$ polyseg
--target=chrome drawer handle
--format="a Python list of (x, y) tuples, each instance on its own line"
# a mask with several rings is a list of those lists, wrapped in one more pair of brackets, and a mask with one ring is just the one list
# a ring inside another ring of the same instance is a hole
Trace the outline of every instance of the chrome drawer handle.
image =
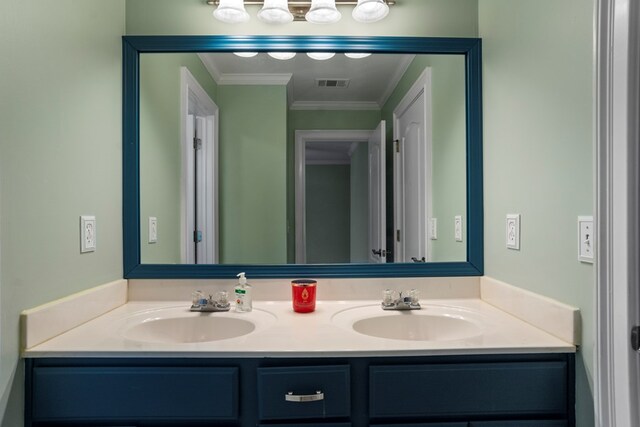
[(297, 402), (301, 403), (306, 402), (310, 402), (324, 400), (324, 393), (321, 391), (316, 391), (316, 394), (304, 395), (294, 395), (293, 392), (288, 392), (285, 396), (285, 400), (291, 402)]

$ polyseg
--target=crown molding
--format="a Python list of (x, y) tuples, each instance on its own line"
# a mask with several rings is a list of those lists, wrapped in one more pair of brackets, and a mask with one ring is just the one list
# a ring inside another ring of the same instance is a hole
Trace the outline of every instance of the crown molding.
[(275, 74), (253, 73), (251, 74), (222, 74), (218, 83), (220, 85), (278, 85), (287, 86), (292, 78), (292, 73)]
[(291, 106), (290, 110), (380, 110), (381, 108), (379, 104), (375, 102), (362, 102), (340, 101), (294, 101)]

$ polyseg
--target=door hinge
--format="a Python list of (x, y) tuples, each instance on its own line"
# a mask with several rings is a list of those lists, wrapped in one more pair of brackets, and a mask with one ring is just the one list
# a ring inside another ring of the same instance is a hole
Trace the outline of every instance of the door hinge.
[(400, 141), (398, 140), (394, 140), (393, 143), (394, 141), (396, 153), (400, 153)]
[(193, 239), (194, 243), (200, 243), (202, 240), (202, 232), (198, 230), (195, 230), (193, 235)]
[(640, 350), (640, 325), (636, 326), (634, 326), (631, 331), (631, 345), (634, 351), (639, 352)]
[(195, 137), (193, 140), (193, 147), (196, 151), (197, 150), (202, 148), (202, 140), (199, 138)]
[(396, 230), (396, 241), (399, 242), (400, 242), (401, 238), (400, 237), (400, 230)]

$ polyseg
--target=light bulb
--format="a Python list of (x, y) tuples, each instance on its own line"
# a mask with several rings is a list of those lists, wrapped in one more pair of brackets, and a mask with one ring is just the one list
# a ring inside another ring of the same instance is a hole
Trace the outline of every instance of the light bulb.
[(268, 55), (273, 58), (280, 60), (287, 60), (291, 59), (296, 56), (296, 52), (268, 52)]
[(326, 60), (331, 58), (336, 55), (334, 54), (336, 53), (326, 52), (309, 52), (308, 51), (307, 56), (315, 60)]
[(335, 0), (312, 0), (311, 8), (304, 17), (309, 22), (317, 24), (329, 24), (338, 22), (341, 18), (341, 13), (336, 9)]
[(226, 23), (240, 23), (248, 21), (251, 18), (245, 9), (243, 0), (220, 0), (218, 7), (214, 10), (213, 15), (216, 19)]
[(371, 56), (371, 53), (364, 53), (348, 52), (350, 53), (345, 53), (345, 56), (349, 58), (355, 59), (359, 59)]
[(254, 57), (259, 54), (257, 53), (259, 52), (233, 52), (236, 56), (244, 58), (249, 58)]
[(389, 8), (384, 0), (358, 0), (358, 4), (354, 9), (352, 13), (353, 19), (359, 22), (366, 23), (371, 23), (376, 22), (386, 17), (389, 12)]
[(258, 18), (262, 21), (271, 24), (285, 24), (293, 21), (293, 16), (289, 10), (287, 0), (265, 0), (262, 9), (258, 13)]

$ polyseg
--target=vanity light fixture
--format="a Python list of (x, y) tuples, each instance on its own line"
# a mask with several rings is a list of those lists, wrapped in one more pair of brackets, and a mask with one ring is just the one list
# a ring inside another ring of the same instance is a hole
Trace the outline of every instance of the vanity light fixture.
[(213, 15), (216, 19), (226, 23), (240, 23), (248, 21), (251, 18), (245, 9), (243, 0), (219, 0), (218, 7), (214, 10)]
[(335, 56), (335, 53), (329, 52), (309, 52), (308, 51), (307, 56), (315, 60), (326, 60), (331, 58)]
[[(315, 60), (327, 60), (333, 58), (336, 54), (332, 52), (308, 52), (307, 56)], [(268, 55), (276, 59), (281, 60), (285, 60), (292, 59), (297, 54), (293, 52), (269, 52)], [(371, 53), (361, 53), (349, 52), (344, 54), (345, 56), (352, 59), (358, 59), (365, 58), (371, 56)], [(233, 54), (239, 57), (246, 58), (251, 58), (257, 56), (259, 52), (233, 52)]]
[(296, 56), (296, 52), (268, 52), (268, 55), (273, 58), (280, 60), (288, 60), (293, 58)]
[(357, 21), (363, 23), (371, 23), (379, 21), (386, 17), (389, 12), (389, 7), (384, 0), (358, 0), (358, 4), (354, 9), (351, 16)]
[(366, 23), (375, 22), (384, 18), (389, 13), (389, 6), (396, 4), (397, 0), (243, 0), (204, 0), (208, 5), (215, 6), (214, 16), (221, 21), (228, 23), (238, 23), (247, 21), (250, 17), (243, 6), (248, 5), (258, 5), (263, 6), (258, 13), (259, 20), (272, 24), (282, 24), (294, 21), (305, 21), (313, 23), (334, 23), (339, 21), (342, 16), (336, 6), (356, 6), (351, 15), (356, 21)]
[(269, 24), (283, 24), (292, 22), (294, 18), (289, 9), (287, 0), (264, 0), (264, 4), (262, 8), (258, 13), (258, 19)]

